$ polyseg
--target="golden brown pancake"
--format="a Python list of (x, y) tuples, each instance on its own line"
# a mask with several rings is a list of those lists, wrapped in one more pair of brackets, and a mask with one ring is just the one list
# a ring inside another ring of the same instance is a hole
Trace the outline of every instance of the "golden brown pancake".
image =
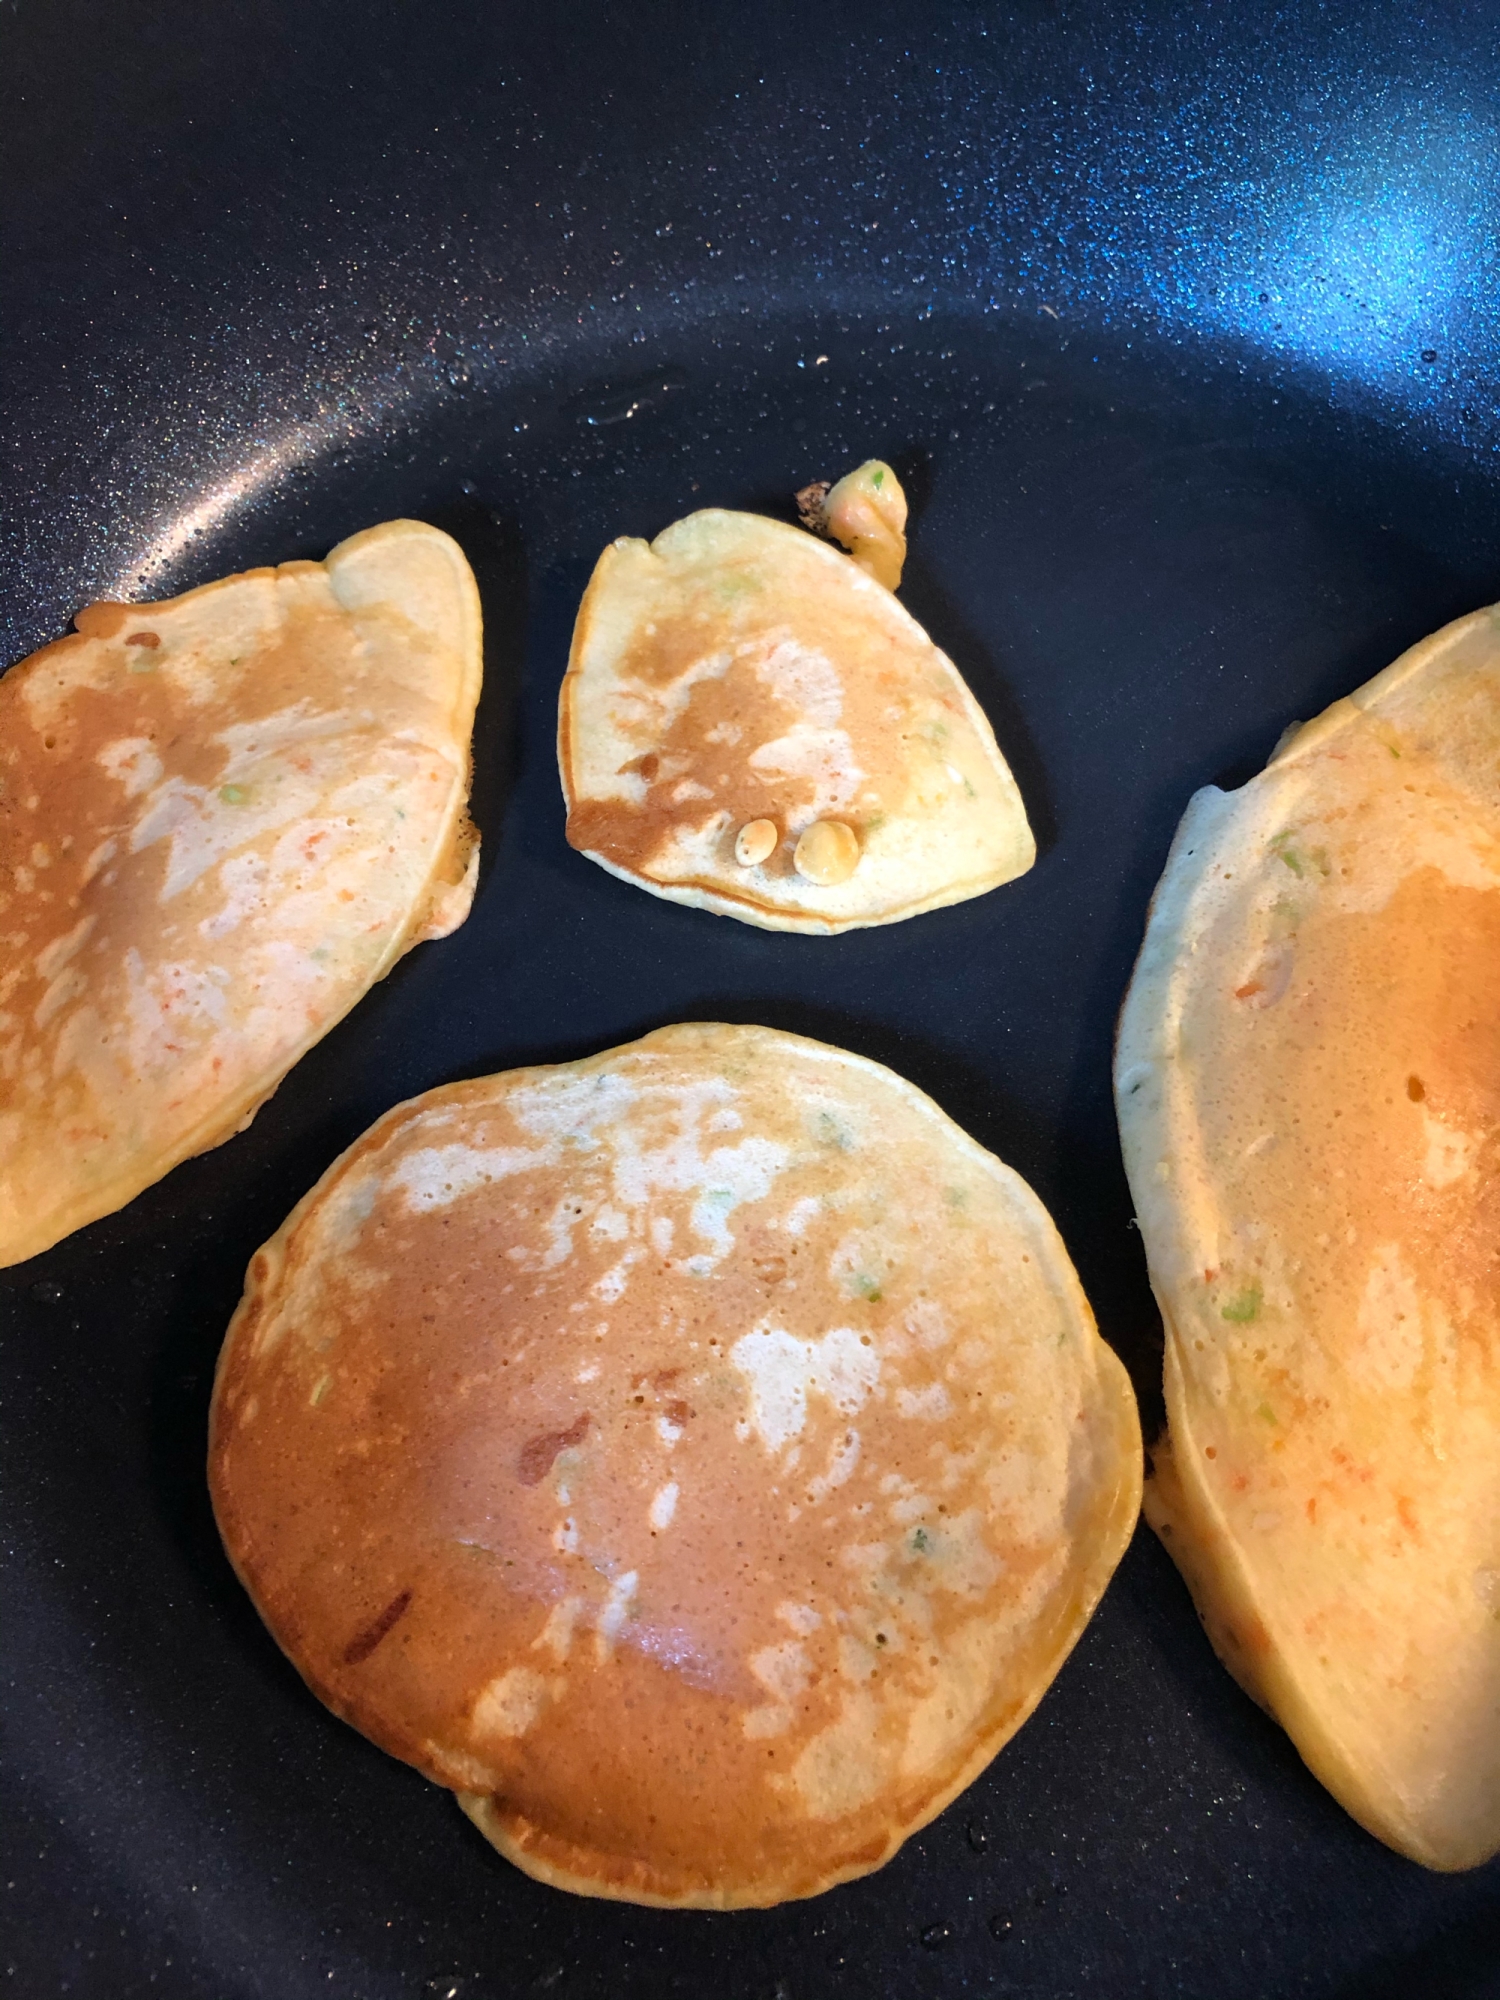
[(603, 552), (580, 608), (559, 706), (559, 758), (571, 844), (612, 872), (657, 895), (775, 929), (825, 934), (894, 921), (986, 892), (1030, 868), (1036, 849), (1017, 788), (985, 716), (956, 670), (891, 594), (904, 550), (905, 503), (891, 470), (873, 461), (832, 488), (804, 494), (804, 510), (856, 551), (848, 556), (801, 530), (758, 516), (715, 509), (692, 514), (649, 543), (625, 537)]
[(325, 560), (246, 572), (157, 605), (98, 604), (79, 614), (77, 632), (15, 666), (0, 683), (0, 1262), (15, 1264), (128, 1201), (176, 1164), (241, 1130), (296, 1061), (414, 944), (460, 924), (472, 899), (478, 844), (466, 817), (470, 731), (480, 683), (480, 611), (473, 579), (457, 545), (432, 527), (399, 520), (352, 537)]
[(279, 1643), (335, 1712), (445, 1786), (499, 1849), (538, 1879), (587, 1894), (666, 1905), (732, 1908), (809, 1895), (877, 1867), (975, 1776), (1028, 1715), (1079, 1635), (1130, 1535), (1139, 1504), (1140, 1452), (1134, 1401), (1046, 1213), (1028, 1187), (890, 1071), (841, 1051), (758, 1027), (670, 1027), (598, 1058), (445, 1087), (394, 1110), (338, 1161), (255, 1258), (218, 1367), (209, 1468), (217, 1518), (235, 1566)]
[(1191, 803), (1158, 891), (1120, 1029), (1115, 1083), (1125, 1154), (1165, 1330), (1169, 1438), (1156, 1454), (1146, 1513), (1187, 1576), (1220, 1657), (1283, 1723), (1311, 1768), (1358, 1821), (1398, 1850), (1436, 1869), (1472, 1866), (1500, 1849), (1500, 1074), (1500, 620), (1487, 609), (1448, 627), (1285, 742), (1265, 772), (1237, 793), (1201, 792)]

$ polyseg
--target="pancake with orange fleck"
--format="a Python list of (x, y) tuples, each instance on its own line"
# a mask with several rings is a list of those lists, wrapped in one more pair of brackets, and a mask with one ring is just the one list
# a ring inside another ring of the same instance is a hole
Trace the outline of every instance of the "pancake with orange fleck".
[(1126, 1160), (1166, 1334), (1168, 1437), (1156, 1453), (1146, 1511), (1189, 1581), (1218, 1652), (1247, 1689), (1282, 1721), (1316, 1776), (1378, 1838), (1434, 1869), (1471, 1867), (1500, 1848), (1500, 1149), (1500, 608), (1450, 625), (1286, 741), (1263, 773), (1235, 794), (1205, 790), (1190, 803), (1158, 891), (1120, 1028), (1115, 1084)]
[(322, 1700), (385, 1748), (449, 1788), (494, 1845), (536, 1878), (583, 1893), (644, 1903), (725, 1908), (807, 1896), (877, 1867), (974, 1777), (1029, 1714), (1083, 1628), (1131, 1533), (1139, 1505), (1140, 1435), (1125, 1371), (1100, 1338), (1060, 1239), (1031, 1190), (898, 1076), (856, 1056), (761, 1027), (670, 1027), (605, 1056), (440, 1088), (390, 1113), (341, 1158), (256, 1257), (219, 1362), (209, 1469), (217, 1518), (234, 1565), (274, 1634)]
[(673, 524), (651, 543), (623, 537), (602, 554), (581, 606), (559, 704), (559, 758), (570, 843), (604, 867), (654, 894), (773, 929), (822, 934), (895, 921), (984, 893), (1030, 868), (1036, 849), (1018, 790), (987, 719), (957, 671), (893, 596), (904, 558), (906, 503), (891, 468), (873, 460), (833, 486), (803, 492), (804, 517), (847, 544), (848, 555), (796, 528), (752, 514), (708, 509)]
[(422, 523), (394, 521), (351, 538), (325, 560), (246, 572), (156, 605), (97, 604), (78, 615), (78, 631), (17, 665), (0, 682), (0, 1266), (21, 1261), (127, 1202), (178, 1163), (241, 1130), (293, 1064), (415, 943), (453, 930), (471, 902), (478, 845), (466, 815), (470, 735), (481, 675), (480, 612), (474, 581), (455, 542)]

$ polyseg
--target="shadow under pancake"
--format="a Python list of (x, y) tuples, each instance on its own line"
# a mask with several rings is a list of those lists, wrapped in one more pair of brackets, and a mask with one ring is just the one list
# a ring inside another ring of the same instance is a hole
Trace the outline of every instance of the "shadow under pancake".
[(524, 674), (528, 608), (528, 581), (525, 543), (518, 522), (471, 496), (453, 504), (427, 510), (425, 518), (451, 536), (463, 551), (476, 580), (483, 613), (483, 683), (473, 731), (473, 766), (469, 810), (481, 838), (479, 886), (483, 887), (495, 867), (501, 826), (519, 773), (519, 707)]

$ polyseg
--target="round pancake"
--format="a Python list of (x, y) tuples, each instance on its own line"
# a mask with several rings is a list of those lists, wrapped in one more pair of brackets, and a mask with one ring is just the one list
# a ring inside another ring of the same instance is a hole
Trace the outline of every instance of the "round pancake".
[(481, 677), (480, 604), (466, 560), (452, 539), (421, 522), (395, 521), (350, 538), (325, 559), (247, 572), (153, 605), (96, 604), (78, 615), (78, 631), (18, 664), (0, 682), (0, 1216), (0, 1265), (22, 1261), (127, 1202), (176, 1164), (241, 1130), (291, 1067), (414, 943), (452, 931), (469, 910), (478, 842), (468, 821), (469, 741)]
[[(558, 747), (569, 843), (610, 871), (657, 895), (773, 929), (822, 934), (895, 921), (983, 893), (1029, 869), (1036, 849), (1018, 790), (985, 716), (955, 668), (897, 601), (858, 561), (801, 530), (756, 515), (709, 509), (673, 524), (651, 543), (623, 537), (602, 554), (580, 608), (560, 700)], [(852, 860), (833, 874), (799, 865), (799, 844), (812, 828), (834, 825), (853, 838)], [(748, 866), (738, 835), (760, 821), (774, 828), (775, 846)], [(863, 547), (844, 509), (832, 525)]]
[(914, 1089), (880, 1066), (814, 1042), (752, 1026), (672, 1027), (590, 1060), (452, 1085), (395, 1109), (340, 1159), (253, 1261), (215, 1382), (210, 1459), (213, 1500), (229, 1555), (269, 1626), (320, 1698), (378, 1743), (448, 1787), (495, 1846), (535, 1877), (579, 1892), (645, 1903), (726, 1908), (806, 1896), (877, 1867), (975, 1776), (1028, 1715), (1081, 1631), (1131, 1534), (1140, 1498), (1140, 1434), (1125, 1371), (1101, 1340), (1062, 1244), (1036, 1196)]
[(1156, 1453), (1146, 1512), (1188, 1578), (1220, 1657), (1287, 1728), (1310, 1767), (1357, 1819), (1396, 1849), (1434, 1868), (1474, 1866), (1500, 1848), (1500, 1325), (1497, 1155), (1500, 1115), (1500, 610), (1486, 610), (1445, 629), (1300, 732), (1238, 793), (1201, 792), (1190, 805), (1159, 888), (1120, 1029), (1115, 1087), (1127, 1164), (1165, 1330), (1169, 1438)]

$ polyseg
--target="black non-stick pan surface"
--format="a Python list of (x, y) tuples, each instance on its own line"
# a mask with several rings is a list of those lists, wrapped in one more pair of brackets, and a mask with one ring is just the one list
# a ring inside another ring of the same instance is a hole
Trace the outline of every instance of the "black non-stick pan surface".
[[(1174, 823), (1195, 787), (1250, 776), (1289, 719), (1314, 713), (1438, 623), (1500, 594), (1500, 14), (1484, 6), (1190, 4), (514, 4), (514, 0), (0, 0), (0, 638), (9, 661), (56, 634), (94, 596), (161, 596), (238, 567), (315, 553), (382, 517), (419, 514), (458, 536), (479, 577), (488, 629), (474, 796), (486, 857), (474, 915), (451, 940), (416, 951), (294, 1072), (247, 1133), (0, 1282), (0, 1503), (5, 1761), (0, 1811), (0, 1993), (97, 1997), (831, 2000), (964, 1994), (1220, 2000), (1500, 1993), (1500, 1871), (1433, 1877), (1361, 1833), (1215, 1662), (1172, 1565), (1142, 1530), (1091, 1627), (1031, 1722), (976, 1785), (879, 1875), (801, 1906), (725, 1917), (570, 1900), (503, 1864), (440, 1792), (326, 1715), (265, 1635), (218, 1548), (202, 1477), (210, 1372), (250, 1254), (339, 1150), (400, 1098), (451, 1079), (598, 1050), (684, 1017), (760, 1021), (847, 1045), (909, 1076), (1040, 1190), (1156, 1428), (1160, 1335), (1118, 1153), (1108, 1088), (1111, 1027)], [(1041, 853), (1026, 879), (962, 907), (830, 941), (772, 935), (648, 898), (568, 850), (552, 749), (556, 694), (578, 597), (601, 546), (713, 503), (789, 515), (792, 489), (878, 452), (897, 465), (915, 506), (906, 602), (959, 664), (993, 720), (1027, 798)]]

